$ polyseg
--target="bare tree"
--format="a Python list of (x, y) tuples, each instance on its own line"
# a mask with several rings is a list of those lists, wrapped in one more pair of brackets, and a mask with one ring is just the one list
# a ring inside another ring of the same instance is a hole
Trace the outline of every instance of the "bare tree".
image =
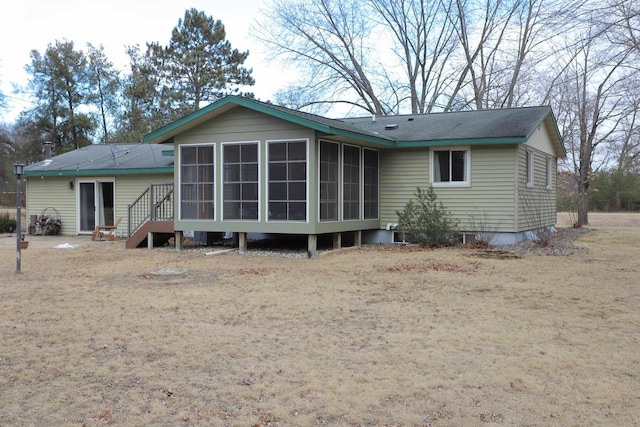
[(442, 107), (442, 97), (454, 81), (450, 69), (451, 65), (450, 59), (456, 48), (453, 23), (447, 17), (451, 15), (453, 6), (452, 2), (417, 0), (371, 0), (371, 4), (383, 24), (393, 36), (397, 47), (394, 51), (404, 70), (405, 81), (395, 82), (396, 93), (401, 93), (403, 88), (407, 88), (408, 96), (399, 96), (399, 102), (409, 99), (412, 113), (426, 113)]
[(633, 75), (625, 65), (628, 58), (628, 50), (620, 51), (612, 49), (610, 43), (604, 43), (597, 28), (592, 26), (583, 38), (574, 55), (570, 55), (571, 61), (563, 73), (563, 79), (558, 82), (555, 103), (559, 115), (564, 140), (569, 153), (570, 166), (577, 181), (577, 202), (578, 212), (577, 225), (588, 225), (588, 191), (594, 173), (607, 163), (608, 149), (616, 138), (622, 124), (628, 113), (628, 109), (621, 97), (624, 86)]
[(347, 0), (309, 0), (294, 2), (283, 0), (276, 0), (260, 26), (254, 29), (258, 36), (265, 43), (279, 56), (300, 67), (301, 71), (316, 89), (323, 88), (326, 95), (336, 95), (317, 102), (346, 104), (360, 108), (375, 114), (382, 114), (389, 111), (389, 106), (378, 97), (380, 81), (374, 81), (372, 68), (380, 63), (370, 64), (373, 58), (378, 57), (368, 41), (374, 25), (370, 18), (371, 14), (364, 3)]

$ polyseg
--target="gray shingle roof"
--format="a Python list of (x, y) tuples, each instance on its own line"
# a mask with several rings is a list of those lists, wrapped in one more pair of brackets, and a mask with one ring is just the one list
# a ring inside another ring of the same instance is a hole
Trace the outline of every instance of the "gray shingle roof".
[(91, 145), (53, 157), (49, 161), (45, 160), (25, 167), (25, 176), (42, 174), (53, 175), (57, 172), (67, 172), (71, 171), (79, 173), (100, 171), (113, 173), (124, 172), (132, 173), (146, 171), (150, 169), (161, 169), (172, 168), (174, 163), (174, 156), (163, 156), (162, 151), (172, 150), (171, 146), (156, 144), (117, 144), (109, 145), (99, 144)]
[(550, 107), (519, 108), (488, 110), (389, 116), (376, 117), (374, 122), (371, 117), (348, 118), (341, 120), (370, 133), (375, 133), (398, 142), (486, 139), (493, 139), (512, 138), (518, 139), (528, 137), (551, 111)]

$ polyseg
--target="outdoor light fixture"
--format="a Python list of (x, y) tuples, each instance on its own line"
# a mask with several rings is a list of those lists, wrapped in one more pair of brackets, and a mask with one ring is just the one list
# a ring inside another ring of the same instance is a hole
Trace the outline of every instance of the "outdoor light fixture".
[(16, 237), (17, 244), (16, 248), (17, 252), (16, 265), (16, 272), (20, 274), (21, 268), (21, 245), (22, 239), (21, 216), (21, 190), (22, 176), (24, 172), (24, 163), (20, 162), (13, 163), (13, 171), (17, 178), (16, 195), (17, 218)]
[(73, 190), (74, 186), (74, 182), (73, 181), (69, 181), (68, 184), (68, 188), (69, 190)]

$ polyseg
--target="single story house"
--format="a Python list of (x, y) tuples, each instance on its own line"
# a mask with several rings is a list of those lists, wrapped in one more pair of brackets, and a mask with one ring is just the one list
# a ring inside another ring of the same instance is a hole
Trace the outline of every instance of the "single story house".
[[(566, 155), (551, 107), (538, 107), (459, 112), (331, 119), (237, 96), (227, 96), (146, 136), (145, 143), (171, 144), (176, 160), (173, 181), (176, 190), (174, 225), (179, 249), (183, 230), (238, 233), (240, 249), (246, 248), (247, 233), (288, 234), (308, 235), (309, 255), (315, 254), (318, 236), (331, 235), (338, 246), (343, 233), (354, 233), (355, 242), (392, 242), (401, 239), (396, 211), (403, 209), (419, 187), (433, 187), (438, 198), (459, 222), (464, 235), (471, 238), (478, 232), (491, 232), (493, 243), (511, 243), (533, 236), (537, 230), (553, 227), (556, 221), (557, 159)], [(76, 228), (81, 231), (80, 197), (78, 192), (76, 205), (69, 207), (69, 212), (78, 215)]]
[[(27, 218), (44, 214), (48, 216), (59, 216), (61, 223), (60, 235), (91, 235), (96, 225), (113, 225), (120, 219), (116, 232), (118, 236), (128, 237), (132, 228), (149, 219), (149, 203), (155, 198), (154, 205), (163, 200), (162, 207), (166, 212), (165, 216), (173, 218), (173, 201), (166, 197), (166, 193), (173, 190), (174, 157), (171, 148), (157, 144), (140, 143), (136, 144), (92, 145), (62, 154), (25, 167), (24, 171)], [(129, 209), (137, 199), (140, 209)]]

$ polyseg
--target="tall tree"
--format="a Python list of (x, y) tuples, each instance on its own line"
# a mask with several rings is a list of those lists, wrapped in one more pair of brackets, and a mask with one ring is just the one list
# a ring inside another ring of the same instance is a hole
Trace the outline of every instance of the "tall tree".
[(197, 110), (203, 102), (211, 102), (227, 94), (240, 94), (242, 87), (254, 85), (255, 81), (251, 75), (252, 70), (242, 67), (248, 56), (248, 51), (242, 52), (232, 48), (231, 44), (226, 38), (225, 28), (220, 20), (216, 20), (202, 12), (193, 8), (186, 11), (184, 17), (173, 30), (169, 45), (161, 50), (155, 50), (161, 57), (161, 67), (165, 84), (169, 89), (174, 101), (173, 107), (180, 113), (186, 113)]
[(119, 105), (119, 90), (120, 82), (119, 73), (105, 55), (103, 46), (95, 47), (90, 43), (87, 45), (88, 51), (89, 81), (93, 92), (91, 98), (97, 108), (101, 126), (102, 132), (101, 142), (106, 143), (110, 142), (110, 133), (111, 123), (117, 112)]
[(29, 87), (33, 92), (36, 99), (36, 106), (31, 112), (35, 119), (34, 123), (39, 123), (41, 133), (46, 133), (55, 145), (55, 149), (64, 151), (90, 144), (90, 136), (95, 127), (95, 123), (89, 114), (82, 112), (84, 107), (88, 106), (90, 102), (89, 76), (86, 57), (82, 51), (75, 51), (73, 41), (56, 41), (54, 45), (49, 45), (43, 55), (35, 49), (31, 51), (31, 63), (24, 68), (30, 75)]
[(157, 54), (155, 50), (160, 49), (158, 45), (149, 45), (145, 53), (140, 52), (140, 46), (127, 46), (127, 52), (129, 59), (130, 73), (124, 78), (122, 86), (122, 108), (116, 128), (116, 133), (114, 140), (118, 142), (128, 142), (141, 141), (145, 134), (171, 121), (171, 110), (162, 96), (162, 87), (161, 80), (157, 70), (159, 66), (155, 58)]
[(629, 51), (613, 49), (600, 35), (598, 27), (591, 25), (576, 47), (562, 73), (552, 103), (556, 105), (565, 143), (569, 154), (569, 168), (573, 171), (577, 184), (577, 202), (578, 212), (577, 225), (588, 225), (589, 188), (593, 178), (593, 174), (607, 165), (610, 148), (619, 134), (628, 110), (622, 99), (623, 89), (635, 73), (626, 66)]

